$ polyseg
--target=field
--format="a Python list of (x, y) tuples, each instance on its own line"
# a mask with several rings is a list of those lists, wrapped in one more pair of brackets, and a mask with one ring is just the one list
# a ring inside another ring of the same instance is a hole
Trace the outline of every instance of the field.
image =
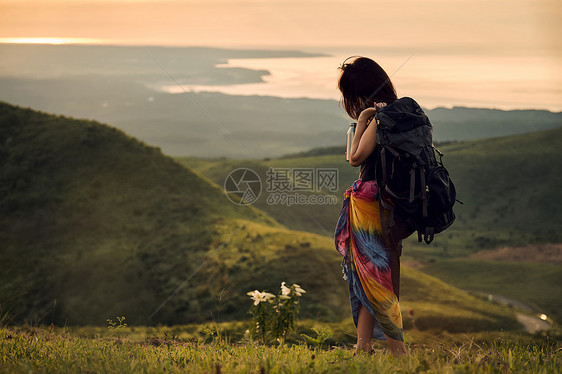
[[(354, 356), (351, 345), (333, 341), (333, 336), (319, 342), (295, 334), (295, 341), (283, 344), (263, 345), (253, 340), (246, 334), (239, 340), (233, 342), (228, 330), (236, 326), (222, 325), (220, 336), (214, 335), (208, 327), (204, 329), (200, 326), (178, 326), (171, 328), (128, 327), (115, 329), (86, 327), (72, 329), (25, 327), (0, 329), (0, 373), (56, 372), (75, 373), (81, 372), (114, 373), (161, 372), (172, 373), (373, 373), (416, 373), (423, 372), (446, 373), (501, 373), (558, 373), (562, 363), (562, 351), (558, 342), (551, 338), (539, 337), (532, 338), (503, 333), (470, 336), (445, 334), (429, 335), (412, 330), (406, 337), (410, 356), (399, 358), (391, 357), (380, 343), (375, 346), (374, 354)], [(312, 322), (303, 321), (298, 333), (309, 335)]]

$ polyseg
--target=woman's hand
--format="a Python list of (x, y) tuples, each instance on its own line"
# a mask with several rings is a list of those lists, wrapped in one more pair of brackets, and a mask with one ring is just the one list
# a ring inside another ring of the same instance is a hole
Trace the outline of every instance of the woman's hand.
[(371, 119), (376, 113), (377, 109), (376, 107), (371, 107), (364, 109), (360, 114), (358, 120), (358, 126), (360, 122), (361, 123), (365, 123), (365, 126), (368, 122), (370, 118)]
[(376, 114), (377, 109), (381, 109), (385, 107), (387, 103), (381, 102), (379, 103), (375, 103), (374, 102), (373, 107), (369, 107), (363, 110), (360, 114), (358, 120), (358, 124), (359, 126), (359, 122), (365, 122), (365, 124), (368, 124), (370, 119)]

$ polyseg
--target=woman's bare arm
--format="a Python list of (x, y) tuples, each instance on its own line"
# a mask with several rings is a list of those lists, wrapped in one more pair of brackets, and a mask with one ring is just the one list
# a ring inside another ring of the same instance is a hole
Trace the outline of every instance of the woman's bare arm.
[(362, 164), (375, 148), (376, 144), (376, 129), (377, 125), (375, 120), (372, 121), (368, 127), (367, 124), (368, 120), (374, 116), (376, 112), (375, 106), (362, 111), (359, 117), (354, 138), (352, 143), (349, 160), (351, 166), (356, 167)]

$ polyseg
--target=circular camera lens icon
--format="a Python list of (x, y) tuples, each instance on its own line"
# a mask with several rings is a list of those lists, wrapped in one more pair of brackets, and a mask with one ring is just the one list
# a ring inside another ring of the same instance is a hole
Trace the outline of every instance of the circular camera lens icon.
[(226, 178), (224, 184), (224, 189), (229, 200), (238, 205), (249, 205), (256, 201), (261, 193), (261, 181), (258, 174), (252, 170), (247, 168), (239, 168), (230, 172)]

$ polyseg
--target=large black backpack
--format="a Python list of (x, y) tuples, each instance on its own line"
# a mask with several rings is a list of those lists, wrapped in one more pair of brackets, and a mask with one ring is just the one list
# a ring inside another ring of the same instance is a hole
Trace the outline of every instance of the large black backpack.
[[(377, 122), (376, 149), (377, 155), (376, 160), (375, 177), (380, 188), (379, 200), (380, 205), (391, 212), (387, 222), (383, 222), (383, 230), (388, 229), (387, 235), (397, 240), (406, 238), (417, 230), (419, 243), (423, 239), (428, 245), (432, 242), (435, 234), (447, 229), (455, 220), (453, 206), (456, 200), (455, 188), (442, 162), (443, 154), (433, 146), (432, 135), (432, 124), (419, 105), (412, 98), (404, 97), (378, 110), (375, 116)], [(439, 160), (435, 159), (438, 153)]]

